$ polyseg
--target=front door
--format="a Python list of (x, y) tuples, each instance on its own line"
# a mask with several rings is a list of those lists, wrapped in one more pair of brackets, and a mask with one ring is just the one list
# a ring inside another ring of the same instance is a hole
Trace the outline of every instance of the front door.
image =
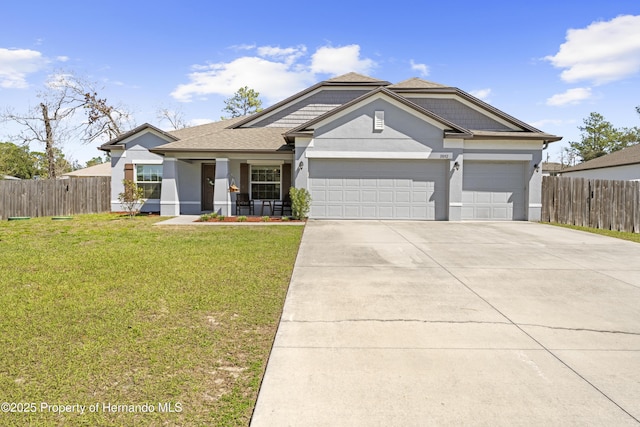
[(212, 184), (215, 182), (215, 164), (202, 164), (201, 183), (202, 192), (201, 195), (201, 207), (202, 211), (213, 211), (214, 187)]

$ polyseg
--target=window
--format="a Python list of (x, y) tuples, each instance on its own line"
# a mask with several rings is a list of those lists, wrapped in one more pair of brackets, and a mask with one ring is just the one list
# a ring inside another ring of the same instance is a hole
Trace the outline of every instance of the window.
[(144, 193), (143, 199), (160, 199), (161, 193), (161, 186), (163, 166), (161, 165), (136, 165), (136, 182), (139, 188), (143, 188)]
[(265, 166), (251, 165), (251, 175), (250, 179), (251, 183), (251, 198), (261, 200), (277, 199), (278, 201), (281, 197), (280, 193), (281, 181), (281, 166)]

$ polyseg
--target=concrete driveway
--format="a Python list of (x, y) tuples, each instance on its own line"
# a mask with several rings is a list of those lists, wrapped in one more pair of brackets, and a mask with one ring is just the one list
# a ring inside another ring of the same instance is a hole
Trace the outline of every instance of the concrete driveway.
[(310, 221), (306, 227), (280, 324), (252, 420), (252, 426), (343, 426), (506, 425), (639, 425), (640, 416), (640, 244), (544, 225), (524, 222), (486, 223), (343, 221)]

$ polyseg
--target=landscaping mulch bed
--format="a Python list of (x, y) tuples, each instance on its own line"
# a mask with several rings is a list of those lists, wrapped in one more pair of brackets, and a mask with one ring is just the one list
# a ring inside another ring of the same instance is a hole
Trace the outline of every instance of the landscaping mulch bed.
[(302, 220), (288, 219), (282, 219), (282, 217), (266, 217), (252, 216), (239, 219), (243, 217), (233, 216), (228, 216), (221, 218), (219, 217), (202, 219), (204, 218), (199, 218), (196, 222), (235, 222), (254, 222), (252, 223), (261, 222), (292, 222), (299, 223), (306, 222)]

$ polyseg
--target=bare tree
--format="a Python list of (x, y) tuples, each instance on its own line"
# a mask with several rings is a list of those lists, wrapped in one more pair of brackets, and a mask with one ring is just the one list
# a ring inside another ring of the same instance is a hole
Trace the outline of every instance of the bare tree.
[(170, 108), (171, 107), (160, 106), (156, 111), (156, 116), (159, 121), (167, 121), (174, 131), (175, 130), (182, 129), (187, 127), (187, 123), (184, 117), (184, 113), (180, 107)]
[(47, 171), (50, 178), (56, 178), (56, 148), (66, 140), (72, 132), (68, 121), (73, 115), (75, 111), (73, 98), (67, 89), (60, 88), (53, 91), (49, 90), (39, 92), (38, 96), (41, 102), (35, 107), (30, 108), (26, 113), (21, 114), (9, 109), (0, 114), (0, 121), (9, 121), (20, 125), (22, 129), (18, 135), (13, 135), (12, 139), (27, 145), (34, 141), (44, 144), (47, 161)]
[[(16, 113), (10, 108), (0, 114), (0, 121), (17, 123), (22, 129), (18, 135), (11, 136), (12, 140), (19, 141), (26, 145), (35, 141), (44, 144), (49, 178), (56, 178), (56, 149), (73, 136), (88, 143), (99, 139), (110, 140), (133, 128), (130, 113), (122, 106), (112, 106), (105, 99), (99, 97), (94, 84), (71, 73), (56, 73), (46, 83), (44, 89), (38, 92), (39, 104), (31, 108), (25, 113)], [(83, 110), (86, 114), (86, 121), (72, 120), (77, 112)]]
[(82, 132), (81, 138), (88, 143), (98, 140), (111, 140), (135, 127), (131, 114), (123, 104), (109, 104), (106, 98), (100, 98), (95, 83), (71, 73), (60, 73), (55, 76), (54, 86), (68, 91), (73, 98), (76, 109), (84, 109), (87, 121), (81, 126)]

